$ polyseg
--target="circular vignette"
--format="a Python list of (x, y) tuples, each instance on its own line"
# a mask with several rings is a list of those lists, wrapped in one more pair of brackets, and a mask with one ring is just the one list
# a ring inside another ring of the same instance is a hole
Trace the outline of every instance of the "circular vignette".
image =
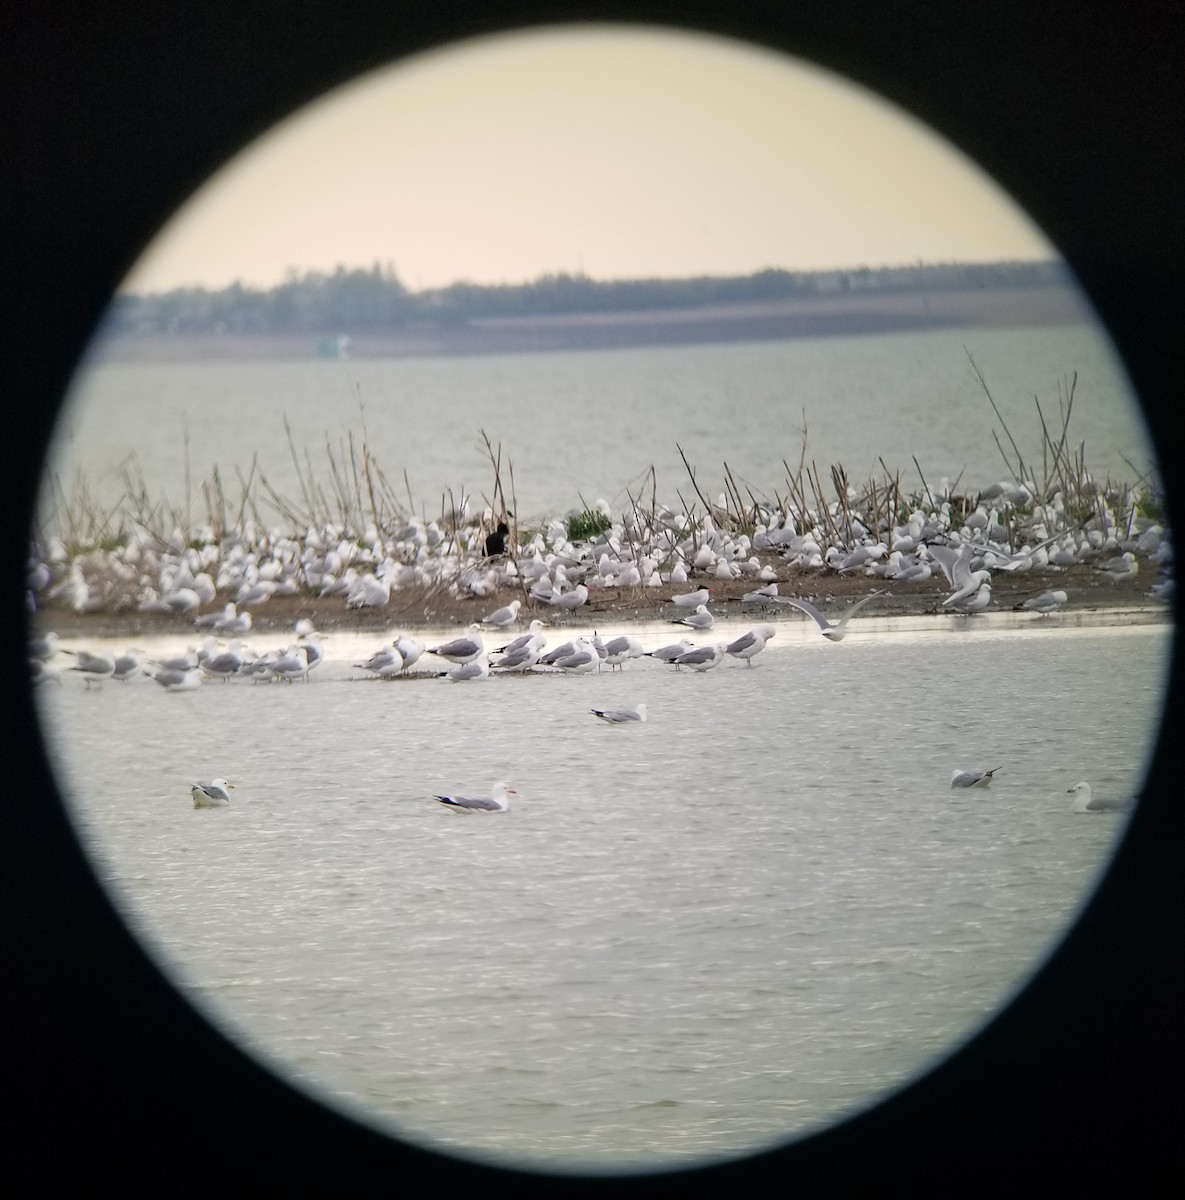
[[(129, 14), (99, 17), (56, 10), (49, 28), (26, 16), (9, 48), (24, 134), (17, 139), (23, 246), (14, 283), (25, 302), (5, 332), (8, 361), (21, 366), (27, 402), (8, 405), (19, 446), (6, 479), (23, 542), (55, 408), (114, 288), (164, 219), (221, 162), (293, 107), (381, 62), (457, 38), (554, 18), (547, 7), (503, 4), (475, 17), (447, 4), (426, 15), (346, 3), (332, 10), (178, 9), (167, 29)], [(18, 984), (10, 996), (13, 1081), (25, 1101), (13, 1136), (31, 1170), (149, 1177), (182, 1163), (195, 1182), (327, 1186), (500, 1183), (554, 1195), (558, 1180), (449, 1161), (369, 1132), (275, 1081), (189, 1011), (121, 924), (90, 872), (55, 793), (23, 675), (10, 671), (10, 737), (17, 743), (7, 869)], [(1170, 510), (1181, 523), (1168, 365), (1182, 272), (1179, 161), (1171, 174), (1170, 48), (1182, 25), (1156, 12), (1073, 16), (1074, 37), (1064, 37), (1069, 8), (1001, 3), (986, 13), (925, 14), (920, 3), (897, 9), (891, 30), (854, 5), (739, 3), (726, 17), (676, 6), (591, 5), (571, 15), (636, 17), (745, 38), (849, 75), (919, 115), (996, 177), (1056, 243), (1094, 302), (1130, 373), (1166, 472)], [(1117, 1179), (1137, 1147), (1168, 1143), (1167, 1040), (1175, 1021), (1181, 970), (1176, 933), (1168, 928), (1170, 761), (1163, 736), (1136, 815), (1095, 895), (1061, 947), (1018, 998), (963, 1050), (878, 1107), (794, 1145), (733, 1164), (631, 1180), (635, 1193), (693, 1195), (784, 1180), (822, 1192), (897, 1179), (919, 1188), (967, 1175), (1010, 1177), (1015, 1159), (1036, 1157), (1030, 1180)], [(3, 591), (12, 627), (25, 631), (21, 562)], [(1099, 1156), (1092, 1111), (1105, 1111), (1112, 1154)], [(1165, 720), (1175, 723), (1181, 666), (1175, 653)], [(594, 1190), (596, 1182), (564, 1179), (565, 1191)]]

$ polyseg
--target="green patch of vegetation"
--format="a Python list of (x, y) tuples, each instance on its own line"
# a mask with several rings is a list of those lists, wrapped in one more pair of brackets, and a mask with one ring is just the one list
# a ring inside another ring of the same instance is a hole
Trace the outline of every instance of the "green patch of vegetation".
[(569, 541), (585, 541), (603, 532), (611, 526), (611, 517), (600, 512), (586, 509), (580, 512), (574, 512), (569, 514), (566, 521), (566, 531)]

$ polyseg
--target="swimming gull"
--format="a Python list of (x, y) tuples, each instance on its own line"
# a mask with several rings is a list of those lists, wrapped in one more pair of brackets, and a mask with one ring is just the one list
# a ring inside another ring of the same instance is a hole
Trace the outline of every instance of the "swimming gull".
[(876, 596), (882, 594), (879, 589), (862, 598), (852, 605), (833, 623), (826, 618), (812, 605), (806, 601), (792, 598), (774, 597), (774, 602), (793, 606), (803, 612), (817, 624), (823, 636), (834, 642), (840, 642), (846, 635), (846, 625), (859, 609)]
[(509, 807), (508, 795), (517, 794), (514, 789), (509, 788), (506, 782), (501, 781), (494, 783), (491, 797), (471, 797), (435, 794), (434, 798), (446, 805), (463, 812), (506, 812)]
[(518, 614), (522, 601), (516, 598), (508, 605), (500, 608), (482, 619), (481, 624), (498, 628), (507, 628), (517, 620)]
[(726, 646), (721, 642), (714, 645), (699, 647), (680, 655), (673, 660), (675, 667), (685, 665), (701, 672), (709, 670), (719, 665), (725, 655)]
[(589, 710), (597, 717), (610, 724), (644, 723), (647, 719), (647, 707), (645, 703), (639, 703), (635, 709), (605, 710)]
[(950, 788), (989, 788), (995, 773), (1002, 768), (998, 767), (987, 771), (965, 771), (955, 770), (952, 775)]
[(224, 807), (230, 804), (228, 789), (233, 789), (234, 785), (220, 778), (208, 783), (195, 783), (191, 785), (191, 794), (195, 808), (207, 808)]
[(1112, 798), (1092, 798), (1091, 785), (1086, 782), (1079, 782), (1066, 792), (1075, 796), (1072, 809), (1075, 813), (1097, 812), (1104, 811), (1129, 811), (1134, 805), (1134, 801), (1130, 799)]
[(736, 639), (725, 647), (725, 652), (730, 655), (745, 659), (749, 667), (753, 666), (752, 658), (764, 648), (770, 639), (776, 635), (776, 628), (771, 625), (763, 625), (753, 629)]

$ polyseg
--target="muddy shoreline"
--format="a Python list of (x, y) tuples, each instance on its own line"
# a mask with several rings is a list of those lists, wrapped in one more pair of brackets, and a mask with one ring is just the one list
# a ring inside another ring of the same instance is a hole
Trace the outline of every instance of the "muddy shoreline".
[[(515, 629), (523, 628), (536, 616), (552, 627), (639, 623), (673, 618), (680, 614), (668, 597), (704, 585), (712, 590), (711, 610), (720, 618), (795, 614), (790, 606), (774, 605), (767, 610), (739, 598), (760, 585), (756, 580), (717, 582), (699, 579), (680, 588), (591, 589), (588, 603), (573, 612), (531, 600), (522, 590), (505, 587), (486, 597), (454, 597), (442, 589), (409, 588), (393, 593), (387, 606), (347, 609), (341, 597), (275, 596), (252, 610), (252, 633), (289, 632), (299, 618), (309, 618), (317, 629), (353, 631), (466, 627), (516, 598), (524, 600)], [(1031, 596), (1056, 588), (1066, 591), (1069, 598), (1063, 612), (1121, 609), (1170, 615), (1170, 606), (1146, 594), (1155, 578), (1145, 566), (1134, 580), (1116, 583), (1085, 563), (1060, 571), (994, 576), (990, 613), (1009, 611)], [(942, 578), (906, 584), (862, 575), (840, 575), (832, 571), (783, 569), (778, 581), (781, 596), (807, 598), (827, 612), (842, 608), (873, 591), (884, 592), (862, 610), (866, 616), (913, 616), (942, 612), (942, 602), (951, 590)], [(63, 638), (198, 635), (193, 616), (222, 609), (229, 598), (222, 596), (196, 614), (180, 615), (129, 610), (82, 612), (49, 606), (32, 615), (31, 624), (39, 632), (53, 631)]]

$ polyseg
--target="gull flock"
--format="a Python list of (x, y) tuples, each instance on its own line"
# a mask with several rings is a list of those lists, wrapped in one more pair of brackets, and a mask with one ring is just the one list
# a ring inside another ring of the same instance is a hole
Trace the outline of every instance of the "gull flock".
[[(34, 542), (26, 569), (26, 598), (30, 609), (172, 614), (198, 620), (226, 636), (246, 636), (253, 614), (275, 597), (298, 596), (341, 605), (343, 611), (387, 608), (398, 594), (415, 591), (486, 599), (506, 590), (518, 595), (486, 616), (487, 628), (510, 627), (524, 606), (575, 612), (608, 592), (689, 587), (681, 596), (679, 619), (700, 632), (711, 627), (710, 588), (752, 581), (745, 599), (775, 601), (779, 582), (800, 573), (872, 576), (899, 585), (947, 582), (950, 590), (937, 607), (954, 614), (974, 614), (993, 605), (993, 578), (1005, 577), (1015, 587), (1088, 563), (1100, 582), (1150, 577), (1149, 596), (1172, 598), (1172, 537), (1155, 516), (1161, 500), (1149, 490), (1099, 484), (1085, 476), (1069, 501), (1059, 489), (1043, 495), (1034, 483), (995, 483), (973, 495), (955, 495), (948, 480), (889, 506), (884, 492), (852, 487), (825, 507), (756, 501), (742, 516), (721, 496), (702, 513), (631, 503), (615, 517), (603, 499), (593, 506), (605, 527), (595, 536), (573, 542), (564, 520), (550, 519), (510, 551), (486, 554), (496, 516), (489, 510), (470, 515), (467, 500), (449, 526), (415, 517), (357, 528), (328, 523), (295, 531), (248, 520), (219, 534), (209, 525), (164, 536), (130, 520), (113, 548), (71, 549), (56, 535)], [(1057, 591), (1036, 586), (1022, 606), (1045, 615), (1058, 608)]]
[[(34, 547), (27, 569), (27, 605), (46, 622), (52, 609), (163, 614), (190, 623), (203, 639), (181, 655), (154, 661), (133, 647), (119, 656), (63, 649), (52, 631), (30, 639), (29, 670), (39, 682), (77, 674), (88, 688), (147, 677), (167, 692), (193, 691), (212, 682), (307, 683), (326, 655), (320, 637), (308, 621), (298, 622), (290, 641), (262, 655), (248, 649), (254, 612), (278, 595), (340, 600), (343, 610), (383, 608), (401, 591), (418, 588), (459, 598), (519, 592), (451, 641), (430, 647), (403, 632), (354, 667), (380, 680), (433, 673), (453, 683), (470, 683), (501, 674), (582, 674), (621, 669), (635, 657), (700, 674), (717, 669), (729, 656), (750, 667), (776, 633), (774, 625), (758, 625), (736, 639), (697, 644), (687, 637), (648, 650), (634, 637), (579, 636), (549, 650), (542, 620), (533, 617), (526, 633), (487, 648), (486, 637), (508, 634), (530, 610), (574, 615), (594, 598), (625, 589), (669, 589), (663, 599), (674, 608), (671, 623), (696, 636), (711, 632), (713, 592), (738, 582), (753, 585), (739, 597), (742, 605), (791, 607), (815, 623), (822, 637), (839, 644), (852, 617), (885, 590), (866, 595), (831, 620), (805, 598), (779, 595), (779, 584), (798, 574), (863, 575), (889, 583), (937, 588), (934, 610), (968, 618), (993, 606), (993, 578), (1040, 580), (1015, 607), (1044, 619), (1070, 602), (1066, 589), (1041, 587), (1072, 566), (1089, 565), (1099, 581), (1129, 582), (1145, 570), (1160, 575), (1147, 594), (1166, 601), (1173, 597), (1172, 542), (1166, 527), (1144, 515), (1134, 491), (1096, 488), (1090, 513), (1072, 518), (1059, 493), (1042, 500), (1030, 484), (997, 484), (972, 499), (953, 496), (946, 483), (937, 493), (926, 489), (903, 519), (894, 522), (854, 490), (821, 510), (754, 504), (750, 533), (717, 505), (700, 516), (633, 504), (614, 521), (602, 500), (603, 532), (579, 543), (569, 540), (565, 523), (554, 519), (511, 554), (485, 555), (483, 532), (491, 515), (447, 533), (436, 523), (412, 519), (393, 529), (308, 528), (300, 537), (248, 522), (219, 538), (208, 528), (187, 541), (178, 531), (164, 541), (137, 525), (117, 548), (71, 554), (59, 539)], [(590, 710), (598, 720), (622, 727), (646, 722), (645, 705), (629, 710)], [(989, 786), (991, 771), (952, 787)], [(1095, 809), (1076, 798), (1076, 812)]]

